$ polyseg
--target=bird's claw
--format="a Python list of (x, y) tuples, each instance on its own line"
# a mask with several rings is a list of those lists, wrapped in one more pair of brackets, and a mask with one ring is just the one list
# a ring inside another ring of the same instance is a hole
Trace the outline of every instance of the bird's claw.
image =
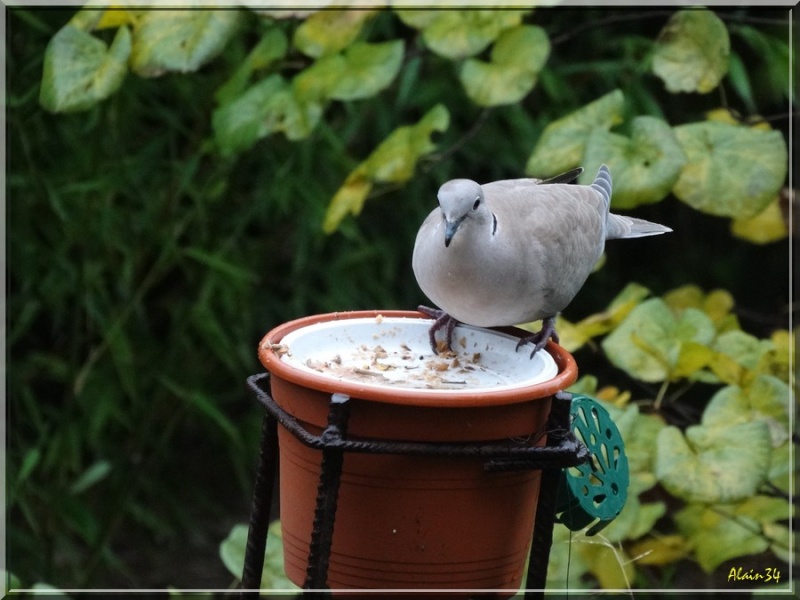
[(434, 319), (434, 322), (429, 330), (429, 342), (434, 353), (439, 354), (440, 348), (436, 340), (436, 332), (441, 329), (445, 330), (444, 346), (442, 350), (451, 351), (451, 345), (452, 335), (458, 321), (442, 310), (420, 305), (417, 310)]
[(537, 352), (546, 346), (546, 345), (551, 338), (555, 343), (559, 343), (559, 338), (555, 330), (555, 318), (547, 318), (543, 320), (542, 327), (539, 331), (528, 336), (521, 338), (517, 344), (516, 348), (517, 352), (524, 345), (528, 343), (533, 343), (534, 347), (530, 355), (531, 360)]

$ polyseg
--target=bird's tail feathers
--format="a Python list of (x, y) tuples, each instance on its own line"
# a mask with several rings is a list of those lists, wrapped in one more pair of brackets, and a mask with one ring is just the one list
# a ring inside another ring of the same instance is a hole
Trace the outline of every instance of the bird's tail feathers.
[(638, 238), (672, 232), (671, 228), (642, 219), (610, 213), (607, 220), (607, 232), (606, 239)]
[(612, 193), (612, 179), (611, 174), (608, 168), (605, 164), (602, 164), (599, 169), (594, 181), (590, 186), (603, 196), (606, 207), (609, 207)]

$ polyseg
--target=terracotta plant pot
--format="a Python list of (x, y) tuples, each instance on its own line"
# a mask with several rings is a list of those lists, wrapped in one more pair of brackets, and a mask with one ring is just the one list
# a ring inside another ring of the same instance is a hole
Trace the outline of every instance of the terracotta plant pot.
[[(456, 356), (438, 357), (429, 348), (426, 331), (431, 322), (419, 313), (400, 311), (364, 311), (317, 315), (286, 323), (270, 331), (259, 344), (259, 358), (271, 375), (271, 391), (275, 402), (314, 434), (325, 428), (333, 392), (351, 397), (347, 438), (433, 442), (495, 442), (543, 445), (552, 396), (572, 384), (578, 376), (573, 356), (552, 342), (531, 361), (525, 349), (515, 352), (516, 341), (527, 332), (515, 329), (499, 331), (459, 326), (454, 334)], [(487, 472), (484, 458), (345, 453), (328, 570), (328, 586), (333, 589), (441, 589), (508, 590), (499, 597), (510, 597), (519, 588), (531, 539), (541, 471)], [(301, 587), (305, 579), (322, 453), (304, 445), (293, 435), (279, 426), (280, 509), (287, 576)]]

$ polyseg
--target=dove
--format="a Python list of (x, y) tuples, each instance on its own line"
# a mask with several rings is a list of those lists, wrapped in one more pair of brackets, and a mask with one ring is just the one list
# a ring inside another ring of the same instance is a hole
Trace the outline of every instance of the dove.
[(612, 178), (607, 165), (601, 165), (591, 185), (570, 184), (584, 169), (579, 168), (547, 180), (527, 178), (500, 180), (483, 184), (467, 179), (453, 179), (443, 184), (438, 191), (439, 206), (430, 213), (419, 228), (413, 251), (412, 268), (420, 289), (438, 308), (419, 306), (420, 311), (435, 319), (428, 334), (432, 348), (437, 352), (436, 333), (444, 328), (446, 347), (450, 347), (453, 330), (458, 323), (482, 327), (510, 326), (543, 320), (541, 331), (520, 339), (516, 350), (528, 343), (534, 343), (531, 359), (551, 339), (558, 343), (554, 319), (576, 296), (603, 253), (606, 240), (650, 236), (672, 231), (669, 227), (636, 218), (610, 213)]

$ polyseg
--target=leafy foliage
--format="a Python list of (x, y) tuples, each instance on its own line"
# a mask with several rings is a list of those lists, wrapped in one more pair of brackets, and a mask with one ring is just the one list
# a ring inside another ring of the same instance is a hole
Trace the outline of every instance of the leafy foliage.
[(446, 130), (449, 122), (449, 114), (443, 105), (436, 105), (416, 125), (400, 127), (394, 131), (361, 163), (349, 174), (344, 183), (334, 196), (327, 210), (323, 228), (326, 233), (334, 233), (347, 213), (358, 215), (361, 211), (365, 201), (375, 183), (404, 183), (413, 176), (416, 164), (421, 157), (433, 151), (435, 147), (429, 138), (434, 132)]
[(770, 202), (774, 200), (786, 176), (787, 155), (786, 146), (781, 133), (717, 122), (707, 122), (683, 125), (676, 128), (675, 132), (686, 153), (688, 162), (674, 188), (675, 195), (694, 208), (711, 214), (724, 216), (752, 217), (763, 211)]
[(663, 79), (669, 92), (692, 92), (707, 93), (713, 91), (717, 87), (728, 70), (728, 62), (730, 51), (730, 43), (728, 33), (724, 23), (711, 10), (686, 10), (676, 12), (670, 19), (658, 38), (653, 58), (653, 72)]
[(614, 90), (565, 116), (547, 125), (527, 163), (526, 172), (531, 175), (544, 177), (567, 171), (575, 165), (581, 163), (586, 150), (587, 140), (591, 134), (608, 130), (622, 122), (622, 114), (624, 106), (624, 94), (619, 90)]
[[(279, 520), (270, 525), (268, 532), (266, 548), (261, 580), (263, 589), (281, 589), (285, 590), (298, 589), (283, 573), (283, 561), (282, 534)], [(236, 525), (227, 537), (220, 545), (220, 558), (233, 577), (239, 578), (243, 572), (246, 549), (248, 529), (247, 525)]]
[[(626, 441), (631, 468), (629, 501), (619, 518), (597, 537), (557, 530), (548, 584), (563, 588), (567, 562), (570, 587), (669, 587), (687, 563), (713, 575), (728, 560), (759, 553), (789, 561), (788, 495), (792, 481), (790, 331), (786, 330), (787, 293), (780, 267), (787, 263), (787, 122), (790, 64), (786, 15), (776, 11), (752, 20), (748, 10), (415, 10), (396, 7), (378, 10), (138, 10), (119, 8), (71, 11), (9, 10), (8, 205), (9, 555), (12, 569), (24, 581), (47, 581), (62, 587), (140, 585), (147, 575), (129, 570), (122, 557), (133, 543), (129, 531), (146, 531), (152, 548), (167, 546), (226, 511), (247, 514), (259, 419), (241, 385), (244, 375), (258, 370), (254, 348), (263, 331), (280, 322), (317, 311), (416, 306), (421, 300), (408, 263), (416, 228), (433, 206), (437, 185), (456, 175), (486, 180), (528, 175), (542, 177), (607, 162), (615, 176), (614, 206), (671, 226), (676, 231), (658, 242), (610, 243), (605, 261), (557, 323), (562, 341), (588, 373), (574, 388), (605, 400)], [(239, 527), (221, 544), (221, 560), (235, 577), (240, 571), (244, 531)], [(280, 575), (278, 554), (270, 557), (271, 577)]]
[(471, 58), (463, 63), (459, 76), (467, 94), (479, 106), (492, 106), (516, 103), (526, 96), (535, 85), (537, 77), (549, 54), (549, 41), (544, 31), (538, 27), (521, 25), (504, 31), (495, 42), (492, 49), (490, 63)]
[(127, 62), (131, 54), (131, 35), (128, 27), (120, 27), (110, 47), (81, 27), (91, 27), (91, 20), (84, 18), (65, 26), (53, 37), (49, 51), (46, 55), (42, 76), (43, 82), (40, 100), (43, 106), (49, 110), (63, 112), (74, 110), (83, 110), (106, 98), (117, 90), (122, 83), (127, 72)]

